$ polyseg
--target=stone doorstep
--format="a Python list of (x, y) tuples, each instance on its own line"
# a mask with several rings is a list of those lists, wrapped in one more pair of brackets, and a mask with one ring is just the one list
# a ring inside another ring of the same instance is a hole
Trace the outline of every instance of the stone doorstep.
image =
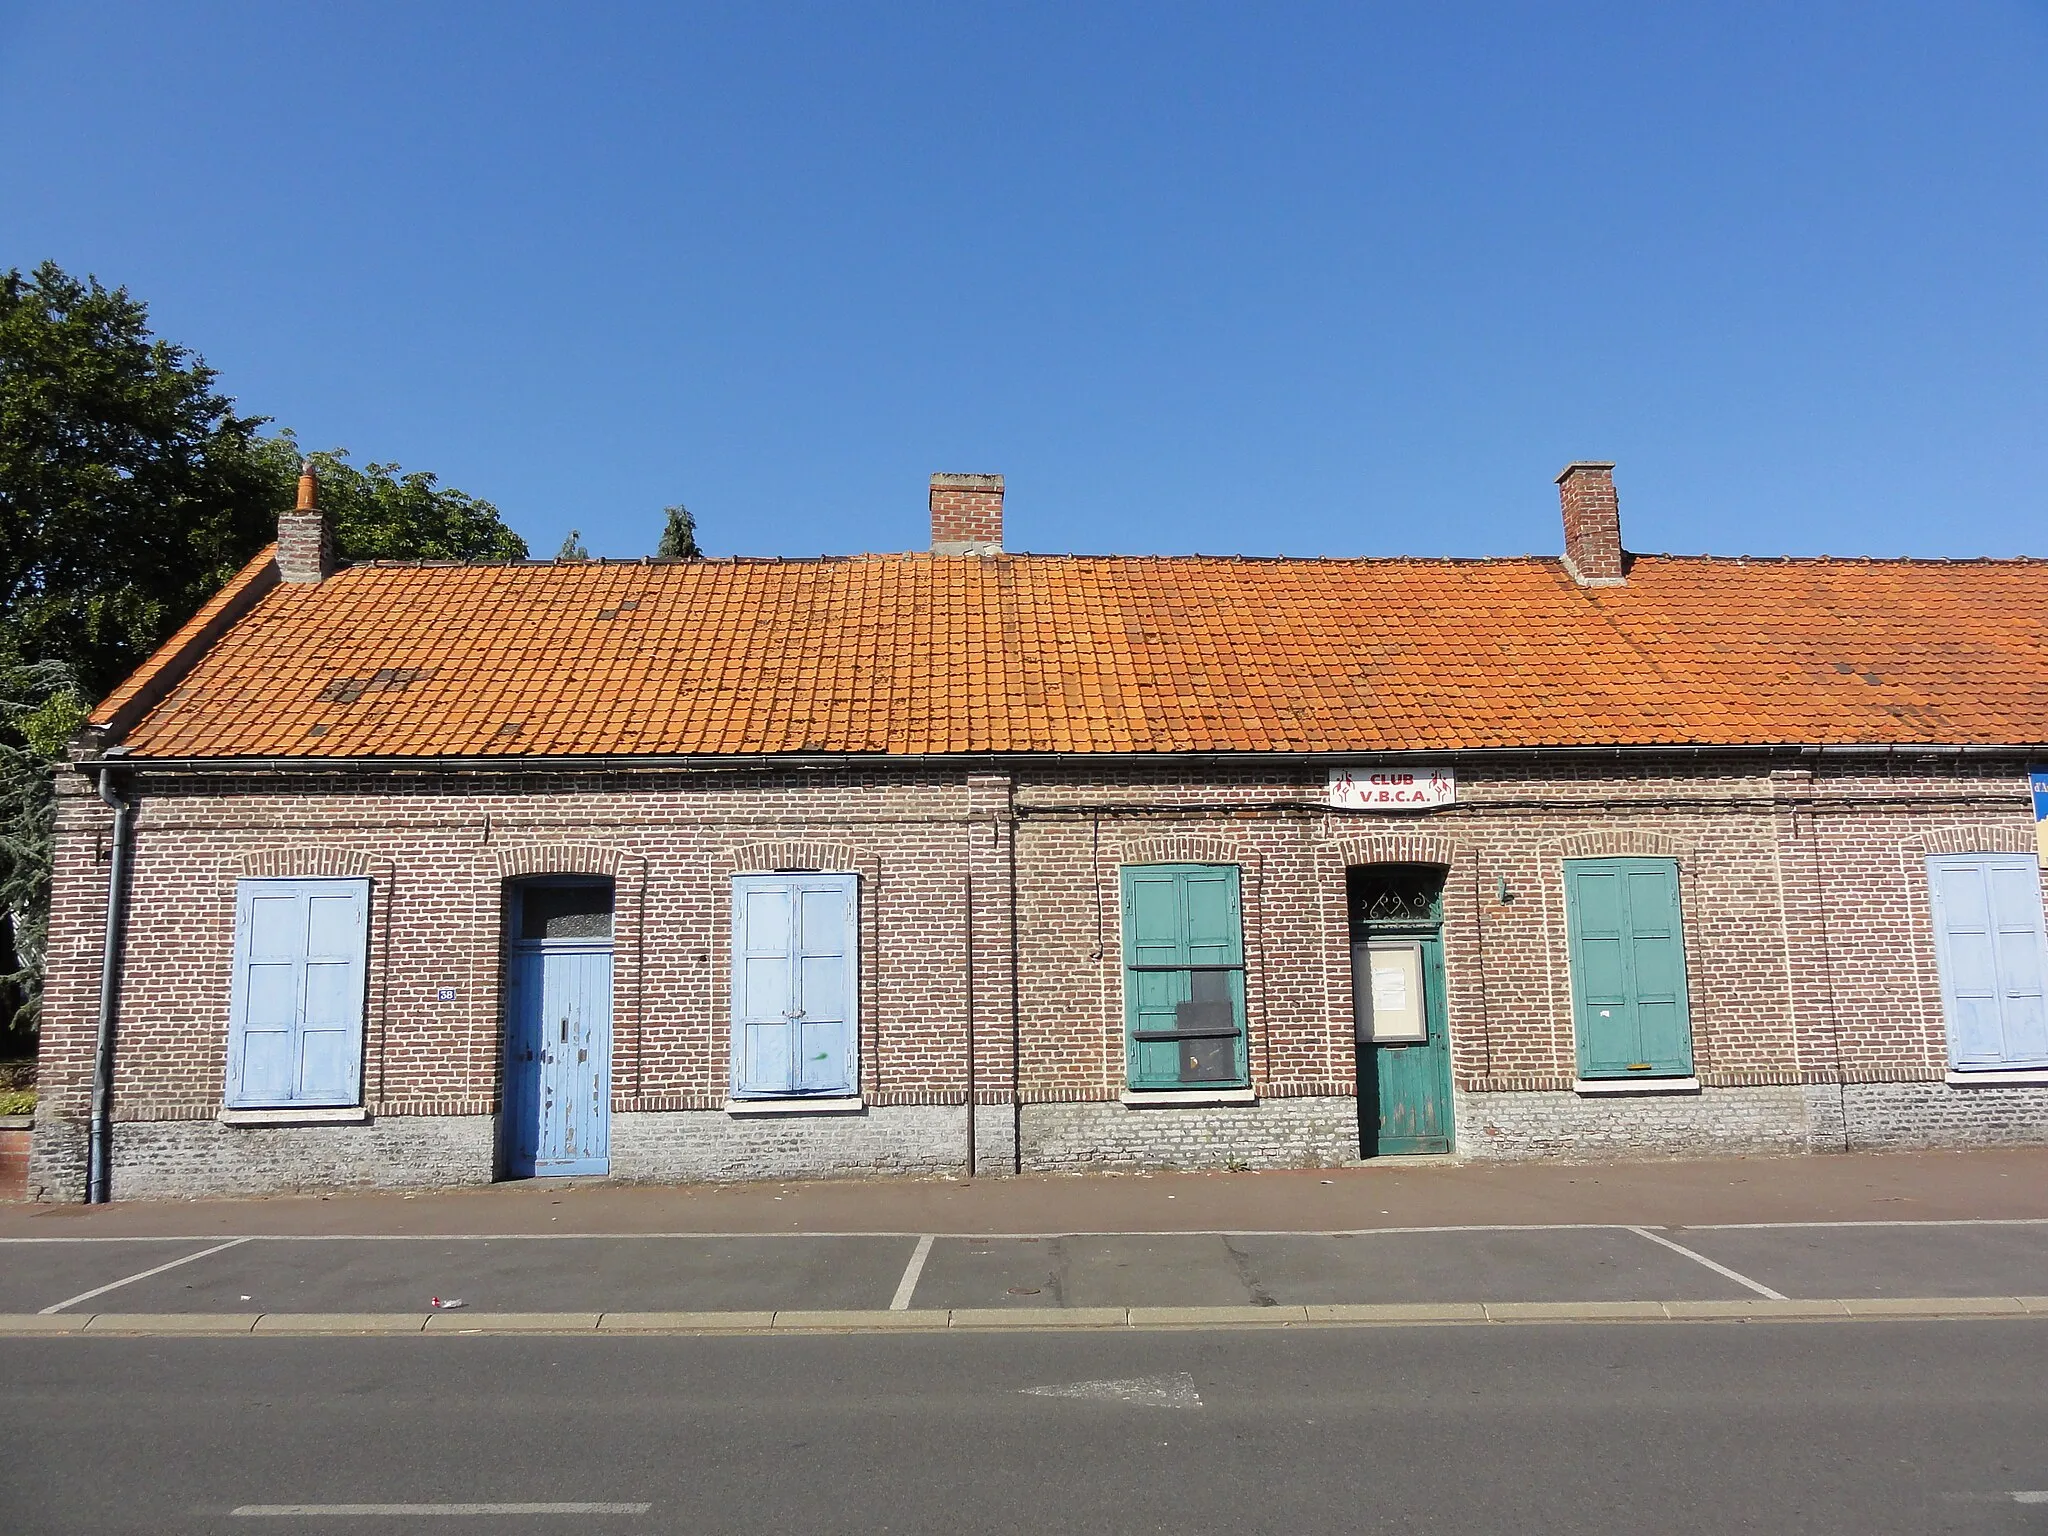
[(2048, 1317), (2048, 1297), (1845, 1298), (1841, 1299), (1328, 1304), (1278, 1306), (1009, 1308), (784, 1311), (780, 1312), (340, 1313), (0, 1314), (0, 1337), (43, 1335), (342, 1335), (659, 1334), (942, 1331), (951, 1330), (1258, 1327), (1643, 1322), (1903, 1320)]

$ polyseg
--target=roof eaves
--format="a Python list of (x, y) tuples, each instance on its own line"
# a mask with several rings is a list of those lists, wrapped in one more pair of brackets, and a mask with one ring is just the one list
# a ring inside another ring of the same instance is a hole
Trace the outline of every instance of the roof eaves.
[(222, 589), (88, 715), (88, 727), (109, 741), (116, 741), (153, 709), (184, 677), (212, 645), (279, 583), (274, 543), (250, 560)]

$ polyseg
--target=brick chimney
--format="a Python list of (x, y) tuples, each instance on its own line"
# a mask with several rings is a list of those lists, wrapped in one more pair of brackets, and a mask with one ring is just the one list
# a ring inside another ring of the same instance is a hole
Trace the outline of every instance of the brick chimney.
[(1004, 478), (1001, 474), (933, 474), (930, 479), (929, 500), (933, 553), (944, 555), (986, 555), (1002, 553)]
[(1565, 540), (1564, 564), (1581, 586), (1622, 585), (1626, 580), (1626, 559), (1621, 542), (1617, 496), (1612, 479), (1613, 464), (1604, 462), (1573, 462), (1558, 475)]
[(318, 583), (335, 572), (332, 531), (327, 515), (318, 505), (318, 482), (310, 460), (303, 461), (295, 508), (280, 515), (275, 562), (282, 582), (303, 584)]

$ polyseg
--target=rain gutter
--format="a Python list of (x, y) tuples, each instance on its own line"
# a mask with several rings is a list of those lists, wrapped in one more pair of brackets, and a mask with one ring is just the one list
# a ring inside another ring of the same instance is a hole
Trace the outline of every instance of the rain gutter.
[(1469, 748), (1413, 748), (1313, 752), (1267, 751), (1058, 752), (697, 754), (418, 756), (88, 757), (78, 764), (82, 771), (101, 770), (117, 761), (124, 770), (224, 774), (294, 774), (374, 771), (428, 773), (529, 773), (830, 770), (876, 767), (1000, 767), (1006, 764), (1081, 763), (1117, 768), (1192, 765), (1240, 768), (1265, 764), (1326, 765), (1442, 759), (1477, 763), (1572, 758), (1626, 761), (1662, 758), (1759, 756), (1840, 758), (1931, 757), (2002, 758), (2048, 755), (2048, 743), (1962, 745), (1907, 742), (1828, 744), (1766, 743), (1739, 744), (1563, 745)]
[(98, 768), (96, 787), (100, 797), (114, 812), (90, 1107), (86, 1202), (92, 1204), (104, 1203), (110, 1198), (111, 1099), (121, 955), (126, 912), (126, 887), (134, 803), (114, 789), (114, 767), (103, 760), (93, 765)]

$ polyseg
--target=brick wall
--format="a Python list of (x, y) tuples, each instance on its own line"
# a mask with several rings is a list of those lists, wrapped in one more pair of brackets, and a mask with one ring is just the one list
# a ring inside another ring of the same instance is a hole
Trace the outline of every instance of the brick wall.
[[(887, 1169), (977, 1169), (1330, 1160), (1357, 1150), (1340, 1112), (1356, 1091), (1344, 871), (1363, 862), (1428, 862), (1445, 866), (1444, 939), (1460, 1150), (1498, 1156), (1833, 1145), (1818, 1084), (1905, 1085), (1857, 1144), (1942, 1144), (2048, 1135), (2048, 1089), (1949, 1089), (1924, 866), (1934, 852), (2033, 849), (2022, 764), (1964, 761), (1673, 759), (1465, 765), (1458, 805), (1429, 813), (1371, 814), (1320, 810), (1321, 768), (1117, 769), (1076, 762), (972, 772), (925, 767), (683, 773), (140, 777), (116, 1076), (116, 1194), (217, 1188), (231, 1156), (236, 1188), (342, 1183), (355, 1146), (364, 1177), (392, 1184), (492, 1177), (499, 1087), (501, 916), (505, 881), (533, 873), (594, 873), (615, 880), (614, 1171), (621, 1177), (736, 1176)], [(363, 1075), (372, 1126), (324, 1128), (314, 1137), (213, 1124), (222, 1093), (235, 884), (243, 875), (367, 875), (373, 888)], [(860, 874), (860, 1084), (869, 1123), (751, 1121), (727, 1115), (732, 874), (779, 868), (846, 869)], [(1125, 1108), (1119, 866), (1164, 860), (1230, 862), (1241, 867), (1250, 1059), (1258, 1104), (1217, 1111)], [(1561, 879), (1567, 857), (1663, 855), (1679, 862), (1700, 1101), (1578, 1100)], [(33, 1190), (45, 1198), (79, 1197), (111, 817), (74, 775), (62, 793)]]

